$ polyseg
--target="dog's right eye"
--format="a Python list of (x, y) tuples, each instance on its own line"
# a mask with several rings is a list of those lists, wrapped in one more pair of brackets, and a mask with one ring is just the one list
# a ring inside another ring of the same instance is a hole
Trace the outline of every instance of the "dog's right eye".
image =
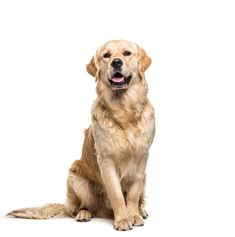
[(105, 58), (110, 58), (111, 54), (110, 53), (106, 53), (102, 56)]
[(131, 52), (130, 51), (126, 51), (122, 54), (125, 56), (130, 56), (131, 54)]

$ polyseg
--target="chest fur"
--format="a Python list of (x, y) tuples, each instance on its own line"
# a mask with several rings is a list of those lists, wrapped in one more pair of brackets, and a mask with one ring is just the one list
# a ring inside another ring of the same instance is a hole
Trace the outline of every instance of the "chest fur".
[(95, 146), (98, 153), (102, 153), (102, 155), (116, 155), (120, 157), (125, 156), (136, 156), (136, 154), (144, 153), (148, 152), (153, 140), (155, 131), (155, 124), (153, 111), (146, 111), (139, 120), (134, 123), (128, 123), (125, 129), (118, 127), (114, 122), (109, 120), (103, 121), (93, 121), (92, 129), (95, 142)]

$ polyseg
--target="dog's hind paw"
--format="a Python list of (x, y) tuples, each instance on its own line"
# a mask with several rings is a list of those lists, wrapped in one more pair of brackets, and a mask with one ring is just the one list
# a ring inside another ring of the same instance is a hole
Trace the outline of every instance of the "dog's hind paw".
[(87, 210), (83, 210), (85, 209), (81, 210), (80, 210), (77, 215), (76, 214), (75, 220), (81, 222), (85, 222), (90, 221), (92, 217), (91, 213)]

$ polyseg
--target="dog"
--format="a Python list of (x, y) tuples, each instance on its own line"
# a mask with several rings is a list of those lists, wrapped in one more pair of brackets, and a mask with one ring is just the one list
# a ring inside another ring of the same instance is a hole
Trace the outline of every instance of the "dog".
[(65, 205), (61, 204), (49, 204), (41, 207), (20, 209), (8, 213), (8, 216), (23, 218), (40, 219), (47, 219), (55, 217), (69, 216), (75, 218), (76, 221), (89, 221), (93, 217), (114, 218), (113, 227), (117, 230), (129, 230), (136, 226), (140, 226), (144, 224), (144, 220), (148, 215), (144, 208), (145, 171), (150, 147), (153, 141), (155, 132), (155, 119), (154, 110), (150, 102), (147, 97), (148, 87), (145, 77), (144, 72), (151, 65), (151, 60), (143, 48), (134, 43), (123, 40), (114, 40), (106, 43), (98, 49), (87, 66), (87, 71), (96, 79), (96, 86), (97, 98), (94, 102), (91, 113), (92, 117), (92, 121), (90, 127), (85, 130), (85, 136), (82, 151), (81, 159), (74, 162), (70, 168), (67, 183), (67, 200)]

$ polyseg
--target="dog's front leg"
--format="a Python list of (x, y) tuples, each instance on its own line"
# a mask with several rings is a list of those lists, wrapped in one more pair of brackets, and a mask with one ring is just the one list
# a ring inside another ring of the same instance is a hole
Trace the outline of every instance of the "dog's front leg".
[(148, 156), (148, 154), (144, 155), (143, 155), (139, 163), (139, 165), (136, 173), (133, 178), (133, 180), (130, 185), (128, 192), (127, 190), (127, 195), (126, 199), (127, 203), (127, 209), (129, 214), (133, 219), (133, 225), (138, 226), (140, 226), (144, 224), (144, 221), (142, 217), (139, 212), (139, 203), (140, 197), (144, 189), (144, 184), (145, 172)]
[(102, 178), (105, 186), (112, 206), (114, 214), (114, 228), (117, 230), (128, 230), (132, 229), (133, 223), (133, 218), (128, 215), (124, 197), (122, 191), (120, 182), (120, 178), (119, 178), (114, 164), (111, 159), (101, 157), (100, 156), (98, 160)]

